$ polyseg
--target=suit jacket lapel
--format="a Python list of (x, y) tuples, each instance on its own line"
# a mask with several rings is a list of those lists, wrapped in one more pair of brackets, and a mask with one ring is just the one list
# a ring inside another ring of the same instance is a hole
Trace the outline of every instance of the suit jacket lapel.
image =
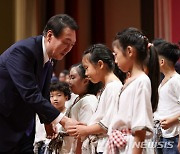
[(44, 60), (42, 45), (42, 36), (37, 36), (36, 38), (35, 36), (36, 45), (36, 49), (35, 53), (37, 64), (35, 70), (37, 71), (35, 72), (36, 74), (37, 79), (39, 87), (40, 85), (41, 79), (43, 70)]
[(51, 65), (48, 70), (46, 74), (45, 81), (43, 86), (42, 93), (45, 98), (49, 100), (49, 88), (52, 75), (53, 70), (53, 66)]
[[(42, 36), (39, 36), (35, 37), (35, 40), (37, 45), (36, 46), (36, 50), (35, 52), (37, 64), (35, 71), (36, 69), (37, 81), (40, 88), (40, 86), (42, 78), (44, 63), (44, 58), (42, 46)], [(46, 75), (45, 81), (43, 87), (41, 91), (42, 91), (42, 95), (46, 98), (49, 99), (49, 88), (50, 82), (52, 75), (53, 67), (50, 67)]]

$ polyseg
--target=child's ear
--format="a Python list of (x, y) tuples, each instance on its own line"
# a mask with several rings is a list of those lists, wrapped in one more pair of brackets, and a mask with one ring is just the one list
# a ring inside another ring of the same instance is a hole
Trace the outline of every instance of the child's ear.
[(104, 66), (104, 62), (101, 60), (99, 60), (97, 64), (100, 69), (102, 69)]
[(68, 96), (65, 96), (66, 101), (68, 101)]
[(84, 80), (84, 84), (88, 84), (89, 83), (89, 79), (86, 77)]
[(165, 61), (162, 57), (160, 60), (160, 66), (163, 66), (165, 63)]
[(132, 57), (134, 54), (134, 48), (131, 46), (127, 46), (126, 50), (126, 54), (128, 57)]

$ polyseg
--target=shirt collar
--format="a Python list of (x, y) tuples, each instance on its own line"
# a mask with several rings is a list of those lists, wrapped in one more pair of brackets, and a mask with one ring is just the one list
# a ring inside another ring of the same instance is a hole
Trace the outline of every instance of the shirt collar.
[(47, 53), (45, 46), (44, 39), (45, 41), (44, 35), (42, 38), (42, 42), (43, 54), (44, 60), (43, 64), (44, 64), (50, 60)]

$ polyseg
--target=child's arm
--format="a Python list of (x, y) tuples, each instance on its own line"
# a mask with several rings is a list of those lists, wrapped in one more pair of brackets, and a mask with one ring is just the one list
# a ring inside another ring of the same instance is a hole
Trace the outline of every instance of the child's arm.
[(179, 118), (180, 114), (177, 115), (173, 117), (168, 118), (161, 120), (161, 126), (163, 129), (167, 129), (174, 125), (179, 123), (178, 116)]
[(82, 144), (81, 139), (78, 139), (77, 141), (76, 154), (81, 154), (82, 153), (81, 146), (82, 148)]
[(179, 152), (180, 152), (180, 133), (179, 135), (179, 139), (177, 147)]
[(94, 124), (89, 126), (82, 125), (78, 125), (70, 127), (69, 127), (68, 131), (67, 131), (70, 135), (75, 136), (78, 138), (84, 136), (85, 136), (93, 134), (97, 134), (106, 133), (108, 132), (104, 129), (98, 124)]
[(136, 131), (134, 135), (134, 141), (133, 150), (133, 154), (142, 154), (142, 150), (141, 143), (142, 142), (145, 140), (146, 131), (144, 130), (138, 130), (140, 131)]

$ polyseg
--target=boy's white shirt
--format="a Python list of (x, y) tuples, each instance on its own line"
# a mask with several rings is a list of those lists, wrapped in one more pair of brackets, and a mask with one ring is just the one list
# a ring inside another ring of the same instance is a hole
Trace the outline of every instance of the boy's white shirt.
[[(154, 119), (157, 120), (163, 120), (163, 119), (172, 117), (178, 114), (180, 114), (180, 103), (179, 105), (180, 97), (180, 75), (176, 73), (173, 77), (168, 80), (164, 85), (160, 85), (159, 88), (159, 101), (157, 109), (155, 113), (154, 114)], [(173, 137), (179, 134), (179, 129), (180, 125), (175, 125), (170, 128), (166, 130), (162, 129), (163, 137), (168, 138)]]

